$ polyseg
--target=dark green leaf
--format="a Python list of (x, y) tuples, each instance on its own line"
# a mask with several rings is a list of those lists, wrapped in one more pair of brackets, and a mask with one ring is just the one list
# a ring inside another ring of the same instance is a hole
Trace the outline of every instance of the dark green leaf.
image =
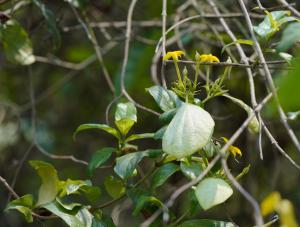
[(129, 102), (125, 103), (119, 103), (117, 106), (117, 108), (115, 114), (115, 121), (118, 121), (124, 119), (130, 119), (134, 121), (135, 122), (137, 122), (137, 112), (136, 108), (133, 103)]
[(47, 8), (45, 4), (44, 4), (39, 0), (33, 0), (34, 4), (40, 9), (47, 23), (49, 32), (52, 34), (55, 46), (55, 48), (56, 48), (60, 47), (61, 43), (61, 38), (56, 22), (56, 18), (52, 11), (48, 8)]
[(277, 51), (281, 52), (286, 51), (291, 47), (298, 41), (300, 40), (300, 24), (299, 22), (297, 23), (293, 23), (287, 26), (284, 30), (280, 41), (277, 47)]
[(88, 170), (91, 177), (93, 172), (93, 171), (101, 166), (109, 159), (112, 154), (112, 153), (116, 151), (116, 149), (111, 147), (105, 147), (95, 152), (92, 156), (90, 160), (88, 166)]
[(200, 163), (194, 162), (189, 163), (183, 162), (180, 163), (180, 168), (182, 172), (185, 176), (191, 180), (192, 180), (198, 177), (198, 176), (202, 171), (202, 166), (201, 168)]
[(50, 202), (53, 201), (58, 193), (59, 189), (59, 185), (60, 183), (57, 175), (57, 171), (55, 169), (51, 164), (41, 161), (35, 160), (31, 160), (33, 161), (29, 161), (30, 165), (36, 170), (38, 174), (41, 179), (42, 183), (39, 190), (38, 202), (37, 202), (36, 206), (39, 206)]
[(101, 216), (100, 214), (98, 218), (98, 216), (94, 214), (94, 217), (92, 223), (92, 227), (116, 227), (116, 226), (113, 222), (112, 218), (102, 213), (101, 212)]
[(167, 126), (165, 126), (163, 127), (157, 131), (155, 132), (154, 137), (155, 140), (162, 139), (165, 132), (167, 128)]
[(97, 129), (105, 131), (116, 137), (118, 139), (120, 139), (120, 135), (118, 131), (115, 129), (105, 124), (94, 124), (90, 123), (92, 124), (83, 124), (79, 126), (76, 130), (73, 135), (73, 139), (75, 140), (77, 133), (78, 133), (85, 130), (93, 129)]
[(128, 142), (136, 140), (148, 138), (152, 138), (154, 137), (154, 133), (145, 133), (141, 134), (135, 134), (131, 135), (127, 138), (126, 138), (125, 142)]
[(33, 222), (32, 211), (33, 206), (34, 204), (32, 195), (28, 194), (12, 201), (7, 205), (6, 210), (10, 210), (15, 209), (22, 213), (24, 216), (26, 221), (30, 223), (31, 222)]
[(118, 198), (123, 194), (124, 194), (126, 189), (125, 188), (124, 184), (121, 180), (116, 178), (112, 176), (107, 176), (104, 182), (105, 188), (108, 194), (114, 199)]
[(135, 123), (134, 120), (127, 118), (128, 119), (123, 119), (116, 121), (115, 120), (115, 124), (121, 133), (122, 135), (126, 136), (127, 134), (134, 124)]
[(230, 222), (219, 221), (215, 220), (203, 219), (197, 219), (193, 220), (190, 220), (186, 221), (179, 225), (177, 226), (180, 227), (235, 227), (236, 225)]
[(6, 56), (9, 61), (23, 65), (29, 65), (35, 62), (35, 58), (33, 54), (33, 51), (31, 41), (28, 36), (27, 33), (17, 21), (13, 20), (9, 20), (4, 23), (5, 24), (0, 24), (0, 38), (3, 44), (4, 51)]
[(87, 185), (85, 185), (80, 188), (80, 192), (84, 193), (85, 197), (93, 204), (94, 204), (99, 200), (101, 193), (101, 191), (99, 187)]
[(173, 109), (179, 106), (181, 101), (180, 100), (176, 94), (172, 91), (166, 89), (160, 86), (154, 86), (147, 89), (147, 90), (151, 95), (159, 106), (163, 111), (168, 111)]
[(179, 170), (179, 166), (173, 163), (168, 163), (164, 165), (157, 169), (153, 175), (151, 182), (151, 184), (152, 190), (164, 184), (167, 180), (170, 177), (176, 172)]
[(176, 113), (177, 109), (172, 109), (163, 113), (159, 116), (159, 120), (164, 123), (170, 123), (171, 119), (172, 120)]
[(67, 201), (69, 202), (61, 201), (63, 200), (57, 197), (56, 200), (57, 203), (65, 209), (69, 211), (71, 211), (66, 213), (71, 214), (77, 213), (80, 208), (81, 210), (81, 208), (83, 205), (79, 203), (73, 202), (71, 202)]

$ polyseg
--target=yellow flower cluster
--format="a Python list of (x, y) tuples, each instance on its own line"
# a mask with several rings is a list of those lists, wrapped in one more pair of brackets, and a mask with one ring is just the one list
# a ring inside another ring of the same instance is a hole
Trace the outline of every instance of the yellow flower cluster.
[(174, 61), (178, 61), (178, 57), (179, 59), (182, 55), (186, 54), (182, 51), (170, 51), (172, 52), (167, 52), (167, 53), (163, 58), (163, 60), (168, 60), (172, 58)]
[(211, 63), (216, 62), (220, 62), (220, 60), (215, 56), (211, 54), (204, 54), (200, 55), (196, 54), (196, 61), (201, 62), (206, 62)]
[(261, 202), (261, 211), (263, 216), (266, 216), (276, 211), (279, 215), (280, 225), (282, 227), (299, 227), (299, 226), (296, 220), (295, 215), (293, 204), (288, 200), (286, 199), (282, 199), (280, 193), (276, 191), (275, 191), (271, 193)]
[[(234, 157), (238, 154), (240, 156), (242, 156), (242, 153), (240, 149), (239, 148), (232, 145), (231, 145), (228, 150), (229, 150), (229, 151)], [(228, 141), (228, 139), (226, 137), (222, 137), (222, 138), (226, 144)]]

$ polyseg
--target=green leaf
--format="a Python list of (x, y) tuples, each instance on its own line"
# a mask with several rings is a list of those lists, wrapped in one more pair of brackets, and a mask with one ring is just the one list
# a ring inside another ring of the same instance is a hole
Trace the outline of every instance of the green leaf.
[(104, 185), (107, 192), (113, 199), (119, 198), (120, 196), (124, 194), (126, 189), (125, 188), (123, 181), (112, 176), (109, 176), (105, 178)]
[(122, 138), (121, 137), (118, 131), (115, 129), (105, 124), (96, 124), (90, 123), (88, 124), (83, 124), (79, 126), (76, 130), (73, 135), (73, 139), (75, 140), (77, 134), (82, 131), (92, 129), (97, 129), (105, 131), (110, 134), (114, 136), (118, 139)]
[(163, 113), (159, 116), (159, 120), (164, 123), (168, 123), (172, 120), (175, 115), (177, 111), (177, 109), (171, 109), (173, 110), (169, 110)]
[(50, 9), (45, 6), (47, 5), (43, 4), (40, 0), (33, 0), (34, 4), (40, 9), (47, 23), (49, 32), (52, 34), (54, 42), (55, 48), (56, 48), (60, 47), (61, 43), (61, 38), (56, 22), (56, 17)]
[(99, 187), (88, 185), (84, 185), (80, 188), (80, 192), (84, 193), (85, 197), (93, 204), (94, 204), (99, 200), (101, 193), (101, 191)]
[(295, 111), (297, 112), (288, 112), (287, 114), (287, 118), (290, 120), (296, 120), (300, 115), (300, 111)]
[(55, 198), (59, 191), (59, 185), (60, 183), (58, 178), (56, 169), (50, 164), (42, 161), (35, 160), (31, 160), (32, 161), (29, 161), (30, 165), (37, 171), (37, 173), (41, 179), (42, 183), (39, 190), (38, 201), (36, 205), (36, 206), (40, 206), (47, 203), (52, 202)]
[(28, 194), (12, 201), (7, 205), (6, 210), (10, 210), (15, 209), (17, 210), (24, 215), (26, 221), (30, 223), (33, 222), (32, 211), (32, 209), (34, 205), (33, 196), (29, 194)]
[(155, 140), (162, 139), (165, 132), (167, 128), (167, 126), (165, 126), (159, 129), (159, 130), (155, 132), (154, 137), (153, 137)]
[(258, 26), (254, 26), (253, 28), (256, 33), (261, 37), (266, 39), (267, 40), (272, 36), (278, 31), (279, 31), (281, 25), (288, 22), (298, 20), (294, 17), (286, 17), (290, 15), (290, 11), (275, 11), (270, 13), (266, 11), (267, 15), (266, 15), (264, 20)]
[(134, 120), (127, 118), (128, 119), (123, 119), (116, 121), (115, 120), (115, 124), (121, 133), (122, 135), (126, 136), (127, 134), (134, 124), (135, 123)]
[(135, 134), (131, 135), (127, 138), (126, 138), (125, 142), (128, 142), (136, 140), (148, 138), (152, 138), (154, 137), (154, 133), (145, 133), (141, 134)]
[(163, 151), (167, 153), (174, 156), (179, 159), (190, 155), (196, 152), (203, 147), (210, 141), (213, 131), (215, 123), (210, 114), (203, 109), (193, 104), (183, 103), (177, 112), (175, 116), (171, 122), (168, 126), (163, 136), (162, 143)]
[(288, 25), (284, 30), (280, 41), (276, 49), (277, 49), (278, 52), (282, 52), (286, 51), (292, 47), (296, 42), (300, 41), (300, 24), (299, 22), (297, 23), (293, 23)]
[(140, 151), (132, 153), (127, 154), (116, 159), (116, 164), (114, 168), (115, 173), (119, 176), (124, 180), (127, 180), (133, 173), (139, 162), (145, 157), (155, 158), (156, 157), (161, 154), (161, 150), (147, 150), (143, 151)]
[(208, 142), (203, 148), (203, 152), (204, 151), (206, 156), (209, 158), (213, 157), (216, 154), (220, 151), (221, 147), (220, 143), (216, 142), (218, 144), (216, 144), (212, 141)]
[(62, 197), (66, 195), (70, 195), (76, 193), (78, 193), (78, 191), (81, 187), (86, 185), (90, 185), (90, 182), (85, 181), (81, 180), (74, 180), (68, 179), (65, 181), (60, 181), (60, 186), (61, 190), (59, 194), (60, 197)]
[(82, 204), (68, 201), (67, 202), (65, 201), (61, 201), (63, 200), (57, 197), (56, 200), (56, 202), (66, 210), (70, 212), (66, 212), (66, 213), (71, 214), (77, 213), (79, 209), (80, 209), (84, 206)]
[(118, 121), (124, 119), (130, 119), (134, 121), (135, 122), (137, 122), (137, 112), (136, 108), (134, 104), (130, 102), (126, 102), (128, 103), (119, 103), (117, 106), (115, 114), (115, 121)]
[(151, 184), (151, 186), (152, 190), (153, 190), (158, 187), (164, 184), (167, 180), (170, 177), (176, 172), (179, 170), (179, 166), (173, 163), (167, 163), (156, 170), (152, 177)]
[(204, 210), (207, 210), (214, 206), (215, 206), (224, 202), (233, 194), (233, 191), (229, 184), (224, 181), (223, 179), (217, 178), (206, 178), (197, 185), (195, 192), (196, 196), (201, 206)]
[(67, 212), (66, 209), (65, 209), (57, 203), (53, 203), (55, 202), (44, 205), (43, 206), (43, 207), (62, 219), (68, 226), (73, 227), (91, 227), (92, 223), (92, 216), (86, 208), (84, 208), (80, 209), (77, 213), (73, 215), (66, 213)]
[(178, 225), (178, 227), (212, 227), (235, 227), (236, 225), (230, 222), (219, 221), (215, 220), (203, 219), (196, 219), (194, 220), (190, 220), (186, 221), (181, 224)]
[(180, 163), (180, 168), (182, 172), (185, 176), (191, 180), (192, 180), (198, 177), (202, 171), (202, 167), (201, 167), (200, 163), (194, 162), (189, 163), (183, 162)]
[(181, 101), (179, 98), (173, 91), (169, 90), (166, 89), (160, 86), (153, 86), (147, 89), (146, 89), (151, 95), (159, 106), (163, 111), (168, 111), (173, 109), (179, 106), (181, 102)]
[(116, 227), (116, 226), (113, 222), (112, 218), (104, 214), (101, 214), (100, 218), (95, 215), (92, 222), (92, 227)]
[(91, 177), (93, 173), (93, 172), (95, 169), (100, 167), (109, 159), (112, 154), (112, 153), (116, 151), (116, 149), (111, 147), (106, 147), (96, 151), (92, 156), (90, 160), (88, 166), (88, 170)]
[(237, 44), (241, 44), (250, 45), (252, 46), (253, 45), (253, 41), (252, 40), (238, 39), (237, 40), (230, 43), (226, 45), (222, 48), (221, 53), (222, 53), (222, 55), (226, 48), (228, 48), (230, 46)]
[(5, 54), (7, 59), (12, 62), (15, 63), (23, 65), (29, 65), (35, 62), (35, 58), (33, 54), (33, 51), (31, 41), (29, 38), (27, 33), (22, 27), (16, 20), (9, 20), (4, 23), (5, 24), (0, 24), (0, 40), (2, 41)]

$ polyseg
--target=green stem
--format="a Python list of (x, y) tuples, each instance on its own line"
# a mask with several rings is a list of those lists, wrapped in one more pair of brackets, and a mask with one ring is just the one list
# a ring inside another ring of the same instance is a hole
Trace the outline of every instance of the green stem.
[(210, 77), (210, 66), (207, 66), (206, 75), (206, 87), (207, 93), (209, 91), (209, 87)]
[(196, 65), (195, 77), (194, 80), (194, 89), (196, 89), (199, 75), (200, 68), (200, 64), (198, 62)]
[(181, 75), (178, 64), (176, 60), (174, 60), (174, 63), (177, 75), (179, 83), (182, 84), (183, 84), (182, 80)]

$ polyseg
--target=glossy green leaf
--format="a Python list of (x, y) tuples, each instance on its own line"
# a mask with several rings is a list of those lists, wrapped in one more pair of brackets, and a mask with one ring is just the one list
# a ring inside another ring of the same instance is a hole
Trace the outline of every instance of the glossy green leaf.
[(37, 0), (33, 0), (33, 2), (41, 11), (47, 23), (49, 32), (52, 34), (54, 42), (55, 48), (56, 48), (60, 47), (61, 43), (61, 38), (59, 30), (56, 23), (56, 17), (50, 9), (46, 7), (46, 5), (41, 2), (43, 1)]
[(185, 176), (191, 180), (195, 179), (202, 172), (202, 168), (200, 164), (201, 163), (193, 162), (188, 163), (184, 162), (181, 162), (180, 164), (180, 168), (182, 172)]
[(173, 91), (169, 90), (166, 89), (160, 86), (153, 86), (147, 89), (147, 90), (151, 95), (159, 106), (163, 111), (168, 111), (173, 109), (179, 106), (181, 102), (179, 98)]
[(144, 139), (148, 138), (152, 138), (154, 137), (154, 133), (144, 133), (142, 134), (135, 134), (131, 135), (127, 138), (126, 138), (125, 142), (128, 142), (136, 140)]
[(166, 123), (170, 123), (170, 122), (173, 118), (175, 115), (177, 111), (177, 109), (171, 109), (173, 110), (169, 110), (163, 113), (159, 116), (159, 120), (162, 122), (168, 124)]
[(86, 181), (80, 180), (74, 180), (68, 179), (65, 181), (61, 181), (60, 184), (61, 192), (60, 190), (59, 196), (62, 197), (66, 195), (70, 195), (76, 193), (78, 193), (78, 191), (81, 187), (86, 185), (90, 185), (90, 183)]
[(125, 193), (125, 187), (123, 181), (119, 179), (112, 176), (107, 176), (104, 182), (104, 184), (105, 188), (108, 194), (114, 199), (118, 198)]
[(155, 140), (162, 139), (165, 132), (167, 128), (167, 126), (165, 126), (159, 129), (159, 130), (155, 132), (154, 137), (153, 137)]
[(71, 214), (77, 213), (79, 209), (81, 209), (83, 205), (79, 203), (73, 202), (68, 201), (68, 202), (63, 201), (62, 199), (57, 197), (56, 200), (57, 203), (61, 206), (68, 211), (71, 211), (66, 213)]
[(105, 131), (110, 134), (114, 136), (118, 139), (120, 139), (121, 136), (120, 136), (119, 132), (115, 129), (105, 124), (94, 124), (90, 123), (92, 124), (83, 124), (79, 126), (76, 130), (73, 135), (73, 139), (75, 140), (77, 134), (82, 131), (87, 130), (93, 129), (97, 129)]
[(41, 179), (42, 183), (39, 190), (38, 201), (36, 205), (36, 206), (40, 206), (47, 203), (52, 202), (55, 198), (59, 191), (59, 186), (60, 184), (56, 169), (50, 164), (42, 161), (35, 160), (31, 160), (30, 162), (29, 160), (30, 165), (37, 171), (37, 173)]
[(115, 173), (119, 176), (124, 180), (127, 180), (133, 173), (139, 162), (145, 157), (155, 158), (156, 157), (161, 154), (161, 150), (146, 150), (144, 151), (140, 151), (132, 153), (127, 154), (117, 158), (116, 160), (116, 164), (114, 168)]
[(206, 156), (209, 158), (213, 157), (216, 154), (220, 151), (221, 147), (220, 143), (217, 142), (216, 144), (212, 141), (208, 142), (203, 148), (203, 152), (204, 151)]
[(298, 20), (294, 17), (290, 17), (290, 11), (274, 11), (270, 13), (266, 11), (267, 15), (266, 15), (264, 20), (258, 26), (254, 26), (253, 28), (256, 33), (261, 37), (267, 39), (268, 39), (276, 33), (280, 28), (283, 24), (288, 22)]
[(30, 223), (31, 222), (33, 222), (32, 211), (32, 209), (34, 205), (33, 196), (29, 194), (28, 194), (12, 201), (7, 205), (6, 210), (13, 210), (13, 209), (17, 210), (24, 215), (26, 221)]
[(115, 121), (118, 121), (124, 119), (130, 119), (134, 121), (135, 122), (137, 122), (137, 112), (136, 108), (134, 104), (130, 102), (126, 102), (128, 103), (119, 103), (117, 106), (115, 114)]
[(127, 118), (128, 119), (123, 119), (116, 121), (115, 120), (115, 124), (121, 133), (122, 135), (126, 136), (129, 131), (135, 123), (135, 121), (131, 119)]
[(171, 122), (168, 126), (162, 140), (163, 151), (178, 158), (179, 159), (190, 155), (196, 152), (203, 147), (210, 141), (213, 131), (215, 123), (210, 114), (203, 109), (197, 106), (192, 104), (184, 103), (178, 110), (175, 116)]
[(204, 210), (207, 210), (226, 201), (233, 193), (233, 191), (229, 184), (222, 179), (218, 178), (206, 178), (199, 183), (195, 190), (195, 193), (198, 200), (201, 206)]
[(43, 207), (51, 212), (63, 220), (68, 226), (73, 227), (91, 227), (92, 223), (92, 216), (86, 208), (84, 208), (80, 209), (77, 213), (73, 215), (66, 213), (66, 210), (61, 206), (57, 203), (47, 203), (49, 204), (45, 204)]
[(278, 52), (282, 52), (286, 51), (292, 47), (296, 42), (300, 41), (300, 24), (298, 21), (297, 23), (293, 23), (288, 25), (284, 30), (280, 41), (276, 49), (277, 49)]
[(16, 20), (9, 20), (4, 23), (5, 24), (0, 24), (0, 39), (3, 45), (4, 51), (7, 59), (12, 62), (15, 63), (23, 65), (29, 65), (35, 62), (35, 58), (33, 54), (33, 51), (31, 41), (29, 38), (27, 33), (22, 27)]
[(95, 169), (100, 167), (111, 157), (112, 153), (116, 151), (116, 149), (111, 147), (106, 147), (96, 151), (92, 156), (90, 160), (88, 166), (88, 170), (91, 177), (92, 175), (92, 174)]
[(203, 219), (197, 219), (193, 220), (189, 220), (184, 222), (183, 223), (178, 225), (178, 227), (236, 227), (236, 225), (230, 222), (219, 221), (215, 220)]
[(158, 187), (164, 184), (167, 180), (170, 177), (176, 172), (179, 170), (179, 166), (173, 163), (168, 163), (158, 168), (153, 175), (151, 181), (151, 186), (152, 190), (153, 190)]

